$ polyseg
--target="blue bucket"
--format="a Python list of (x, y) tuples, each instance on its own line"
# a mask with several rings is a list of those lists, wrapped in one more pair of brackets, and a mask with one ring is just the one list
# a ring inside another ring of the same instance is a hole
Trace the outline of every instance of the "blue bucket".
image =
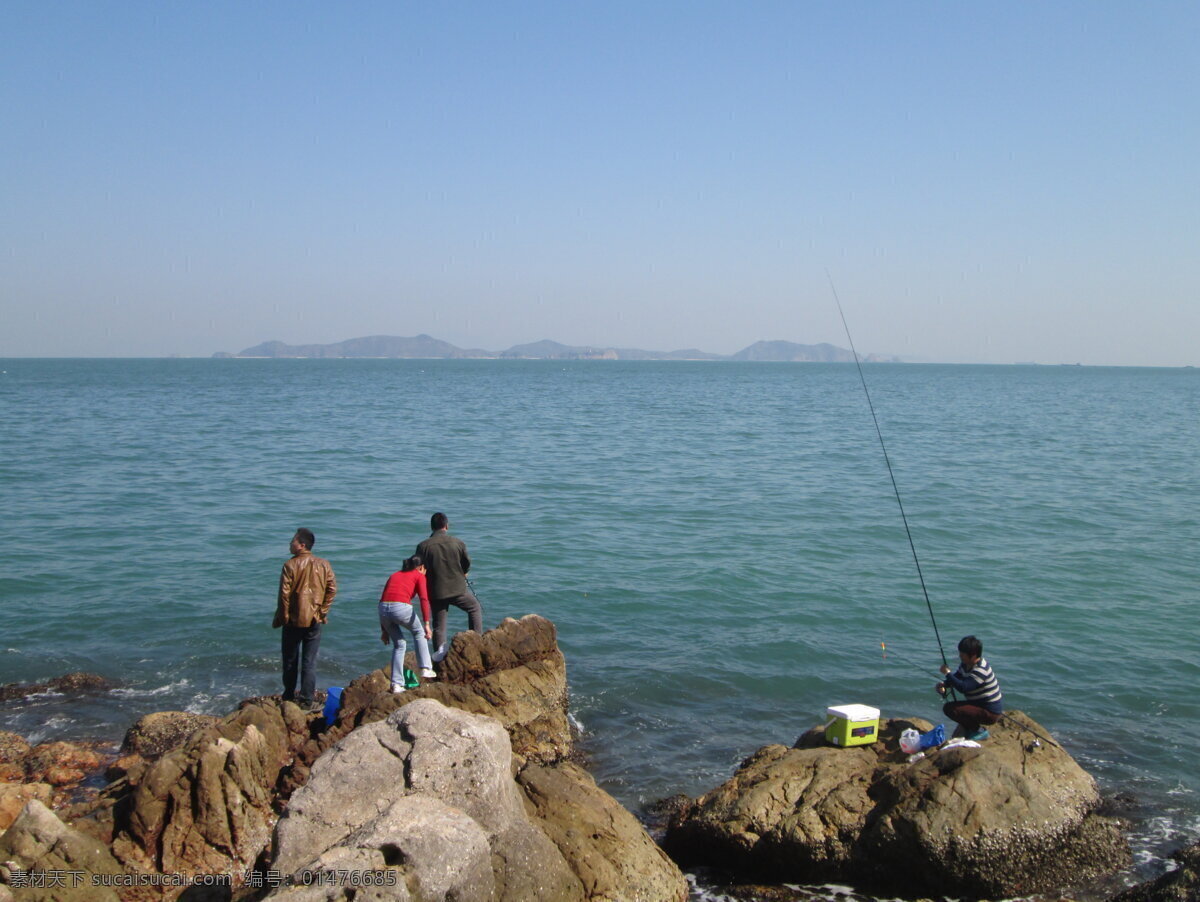
[(327, 727), (332, 726), (336, 720), (339, 711), (341, 706), (341, 699), (343, 691), (343, 687), (330, 687), (327, 692), (327, 695), (323, 710), (323, 714), (325, 721)]

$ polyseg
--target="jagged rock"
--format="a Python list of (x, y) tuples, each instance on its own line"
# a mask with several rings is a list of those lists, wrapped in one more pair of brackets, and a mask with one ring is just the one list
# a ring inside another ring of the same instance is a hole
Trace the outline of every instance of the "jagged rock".
[[(10, 861), (23, 870), (68, 872), (64, 880), (45, 886), (28, 886), (20, 889), (20, 899), (25, 902), (118, 902), (118, 893), (109, 887), (93, 885), (91, 875), (120, 875), (124, 870), (105, 846), (96, 839), (66, 825), (40, 801), (31, 800), (0, 840), (0, 861)], [(83, 875), (76, 880), (74, 873)], [(9, 881), (14, 882), (10, 872)]]
[(910, 765), (898, 746), (899, 732), (909, 725), (928, 730), (926, 721), (885, 721), (878, 744), (843, 749), (824, 746), (820, 730), (809, 731), (792, 747), (766, 746), (744, 762), (731, 780), (704, 796), (671, 823), (664, 842), (669, 853), (683, 864), (704, 863), (725, 867), (744, 878), (764, 882), (852, 881), (898, 893), (1000, 897), (1060, 889), (1064, 873), (1080, 881), (1118, 870), (1129, 861), (1129, 851), (1115, 820), (1095, 815), (1101, 801), (1094, 781), (1064, 750), (1046, 741), (1034, 745), (1035, 733), (1046, 732), (1020, 712), (1010, 712), (982, 748), (942, 750)]
[(276, 786), (281, 771), (289, 764), (296, 750), (310, 735), (307, 718), (294, 703), (260, 699), (246, 701), (238, 711), (191, 735), (184, 745), (164, 755), (147, 768), (126, 803), (114, 808), (113, 851), (122, 862), (141, 869), (190, 875), (202, 873), (239, 873), (252, 863), (267, 842), (275, 816)]
[(53, 801), (53, 787), (46, 783), (0, 783), (0, 832), (6, 830), (17, 818), (24, 807), (32, 799), (36, 799), (48, 807)]
[(554, 766), (528, 764), (519, 773), (517, 779), (532, 807), (532, 812), (543, 830), (557, 846), (582, 884), (587, 899), (614, 902), (641, 900), (648, 902), (682, 902), (688, 895), (687, 882), (678, 868), (653, 841), (635, 817), (596, 785), (590, 774), (571, 762), (564, 761)]
[[(341, 740), (314, 764), (308, 783), (295, 793), (275, 828), (271, 869), (286, 874), (326, 870), (352, 860), (392, 874), (398, 896), (400, 886), (414, 899), (511, 900), (587, 900), (582, 885), (552, 841), (530, 819), (512, 774), (513, 762), (508, 734), (496, 720), (449, 708), (431, 699), (417, 699), (390, 715), (385, 721), (364, 725)], [(293, 898), (295, 894), (277, 893), (268, 898)]]
[(1108, 902), (1196, 902), (1200, 897), (1200, 842), (1173, 853), (1172, 858), (1177, 862), (1178, 867), (1156, 879), (1128, 889), (1112, 897)]
[(150, 762), (183, 744), (197, 730), (215, 723), (219, 718), (214, 716), (177, 711), (162, 711), (142, 716), (126, 733), (121, 748), (122, 755), (135, 754)]

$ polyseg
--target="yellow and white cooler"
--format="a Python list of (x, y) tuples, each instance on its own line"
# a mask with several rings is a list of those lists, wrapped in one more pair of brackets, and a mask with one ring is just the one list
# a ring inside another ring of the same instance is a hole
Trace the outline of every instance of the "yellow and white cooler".
[(825, 727), (826, 740), (835, 746), (848, 747), (871, 744), (878, 740), (879, 709), (861, 704), (849, 704), (827, 707), (828, 722)]

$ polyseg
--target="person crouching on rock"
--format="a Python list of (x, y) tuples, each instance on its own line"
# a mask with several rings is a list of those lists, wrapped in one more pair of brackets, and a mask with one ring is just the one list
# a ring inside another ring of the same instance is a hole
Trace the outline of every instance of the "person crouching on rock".
[(959, 642), (958, 648), (961, 664), (953, 674), (945, 663), (939, 669), (946, 679), (935, 686), (943, 697), (950, 688), (965, 695), (965, 700), (947, 702), (943, 708), (944, 715), (958, 724), (953, 736), (978, 741), (988, 738), (989, 734), (984, 724), (996, 724), (1003, 714), (1002, 696), (997, 679), (983, 656), (983, 643), (975, 636), (966, 636)]
[[(426, 568), (420, 556), (414, 555), (403, 562), (401, 570), (392, 574), (384, 587), (378, 607), (382, 642), (391, 641), (393, 646), (391, 665), (391, 692), (398, 693), (405, 691), (404, 664), (406, 645), (403, 629), (407, 629), (412, 633), (422, 678), (430, 679), (437, 678), (432, 666), (428, 642), (432, 634), (430, 625), (431, 611), (426, 582)], [(421, 607), (420, 618), (411, 602), (415, 595), (419, 597)]]

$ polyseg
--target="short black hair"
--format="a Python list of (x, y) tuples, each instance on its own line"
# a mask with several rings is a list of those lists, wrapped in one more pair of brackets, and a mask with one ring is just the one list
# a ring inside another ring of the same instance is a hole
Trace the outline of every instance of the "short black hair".
[(315, 537), (313, 532), (306, 528), (300, 528), (296, 530), (295, 537), (305, 547), (311, 551), (315, 543)]
[(432, 515), (430, 521), (431, 530), (435, 531), (447, 528), (449, 524), (448, 516), (440, 511)]
[(420, 555), (414, 555), (404, 560), (401, 569), (403, 571), (412, 571), (423, 565), (423, 560)]
[(973, 635), (969, 635), (960, 640), (958, 647), (959, 652), (964, 653), (973, 657), (982, 657), (983, 645), (981, 641)]

